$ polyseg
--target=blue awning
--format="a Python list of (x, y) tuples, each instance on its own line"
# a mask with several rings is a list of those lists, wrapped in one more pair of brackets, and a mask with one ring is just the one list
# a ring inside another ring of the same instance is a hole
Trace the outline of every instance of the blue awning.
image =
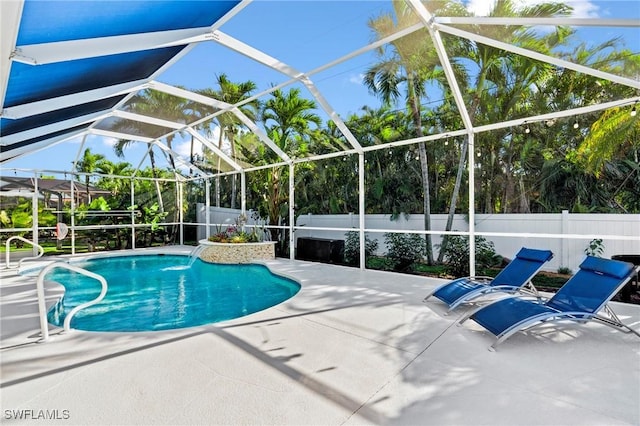
[[(157, 0), (131, 1), (59, 1), (25, 0), (17, 30), (15, 47), (2, 102), (3, 115), (0, 121), (0, 134), (2, 138), (1, 163), (14, 157), (11, 151), (22, 151), (26, 146), (52, 139), (60, 140), (66, 134), (76, 134), (80, 130), (95, 126), (103, 118), (99, 113), (109, 111), (125, 100), (127, 94), (140, 91), (140, 85), (154, 77), (179, 56), (189, 44), (187, 36), (207, 30), (239, 3), (238, 1), (196, 0), (161, 1)], [(161, 47), (131, 51), (129, 40), (152, 40), (159, 37)], [(50, 59), (28, 56), (33, 51), (46, 53)], [(167, 34), (176, 35), (176, 42), (166, 43)], [(108, 54), (100, 54), (102, 46)]]

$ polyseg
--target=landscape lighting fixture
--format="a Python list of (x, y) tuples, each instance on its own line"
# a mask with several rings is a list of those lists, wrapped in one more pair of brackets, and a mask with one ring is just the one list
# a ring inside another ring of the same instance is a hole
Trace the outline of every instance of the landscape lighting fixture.
[(573, 125), (574, 130), (575, 129), (578, 129), (579, 128), (579, 124), (578, 121), (575, 121)]
[(635, 103), (630, 113), (631, 117), (635, 117), (637, 113), (636, 106), (637, 102)]
[(527, 134), (531, 133), (530, 132), (530, 129), (528, 125), (526, 125), (525, 132)]

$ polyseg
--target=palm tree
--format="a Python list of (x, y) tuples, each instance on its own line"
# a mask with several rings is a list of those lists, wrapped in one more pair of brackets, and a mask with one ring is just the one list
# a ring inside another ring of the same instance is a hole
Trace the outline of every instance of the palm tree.
[[(473, 89), (470, 113), (476, 125), (529, 115), (536, 112), (530, 110), (530, 100), (534, 95), (532, 88), (549, 79), (553, 73), (553, 67), (548, 64), (503, 51), (490, 46), (477, 43), (466, 53), (468, 58), (474, 61), (478, 68), (475, 84), (469, 84)], [(520, 156), (515, 151), (523, 146), (522, 139), (512, 133), (510, 128), (477, 136), (477, 146), (482, 148), (483, 156), (482, 181), (484, 185), (484, 212), (491, 213), (501, 207), (503, 211), (511, 211), (510, 202), (515, 199), (514, 160)], [(563, 45), (573, 31), (565, 27), (559, 27), (554, 32), (539, 34), (529, 27), (514, 25), (508, 26), (493, 26), (482, 30), (488, 37), (538, 52), (548, 54), (555, 48)], [(569, 14), (571, 10), (569, 6), (559, 3), (546, 3), (518, 9), (512, 1), (495, 2), (489, 16), (510, 17), (544, 17), (563, 16)]]
[[(250, 97), (257, 87), (253, 81), (248, 81), (240, 83), (235, 83), (230, 80), (225, 73), (216, 76), (217, 90), (209, 89), (204, 89), (197, 92), (201, 94), (224, 102), (233, 105), (243, 102)], [(220, 128), (220, 132), (218, 142), (218, 148), (222, 149), (224, 140), (229, 141), (231, 158), (236, 159), (236, 139), (242, 126), (241, 122), (237, 116), (230, 112), (226, 112), (216, 117), (216, 120)], [(259, 106), (259, 100), (253, 100), (244, 104), (239, 107), (240, 111), (248, 118), (254, 122), (257, 118)], [(236, 178), (235, 174), (232, 178), (231, 208), (235, 208), (236, 194)], [(216, 204), (220, 206), (220, 178), (216, 178)], [(217, 169), (220, 170), (221, 163), (221, 159), (218, 158), (218, 162)]]
[[(305, 155), (315, 149), (315, 139), (325, 140), (318, 134), (318, 129), (322, 122), (320, 117), (314, 112), (316, 105), (314, 101), (300, 97), (300, 89), (294, 88), (286, 92), (275, 90), (264, 104), (261, 115), (267, 135), (276, 145), (291, 157), (297, 157)], [(288, 168), (274, 167), (257, 171), (251, 175), (251, 185), (255, 193), (260, 194), (260, 214), (269, 218), (269, 226), (277, 226), (287, 221), (284, 207), (288, 202)], [(257, 165), (270, 164), (278, 160), (277, 155), (262, 143), (258, 142), (254, 135), (246, 134), (240, 138), (244, 141), (239, 147), (244, 157), (251, 163)], [(285, 251), (285, 233), (277, 232), (281, 253)]]
[(581, 164), (585, 166), (586, 170), (598, 176), (602, 174), (606, 163), (616, 159), (623, 159), (630, 153), (635, 153), (636, 161), (640, 150), (640, 142), (638, 138), (640, 131), (640, 120), (636, 117), (631, 115), (629, 108), (615, 108), (605, 111), (591, 126), (590, 131), (576, 153)]
[[(421, 109), (421, 100), (426, 95), (425, 82), (430, 81), (443, 84), (444, 78), (437, 54), (426, 28), (391, 42), (388, 48), (381, 47), (377, 52), (381, 60), (366, 71), (364, 81), (369, 90), (380, 97), (385, 104), (396, 103), (401, 96), (401, 87), (405, 88), (405, 99), (407, 108), (412, 118), (415, 136), (419, 137), (423, 136), (423, 127)], [(378, 38), (382, 38), (410, 25), (418, 22), (418, 17), (402, 2), (393, 2), (395, 16), (388, 14), (369, 20), (368, 24)], [(418, 146), (423, 195), (424, 226), (427, 231), (431, 229), (431, 201), (428, 158), (425, 142), (420, 142)], [(425, 234), (427, 261), (429, 265), (433, 263), (431, 235)]]
[[(393, 219), (421, 208), (421, 203), (416, 195), (415, 188), (420, 186), (420, 171), (416, 164), (415, 153), (410, 147), (399, 147), (392, 150), (378, 150), (367, 153), (365, 171), (365, 179), (370, 183), (367, 187), (367, 211), (382, 211), (391, 213)], [(361, 109), (363, 114), (359, 116), (353, 115), (348, 118), (347, 125), (363, 146), (369, 146), (383, 144), (408, 138), (411, 132), (411, 118), (401, 111), (393, 111), (388, 105), (384, 105), (380, 108), (374, 109), (366, 106)]]
[(111, 176), (101, 178), (99, 182), (101, 187), (110, 190), (115, 197), (118, 197), (126, 188), (128, 191), (128, 184), (129, 180), (118, 176), (130, 176), (133, 172), (131, 164), (127, 162), (120, 162), (116, 163), (106, 160), (99, 165), (99, 172)]
[(93, 154), (88, 147), (83, 153), (82, 159), (76, 163), (75, 167), (78, 172), (86, 173), (85, 178), (86, 192), (87, 204), (91, 203), (91, 196), (89, 188), (91, 182), (90, 179), (91, 174), (97, 172), (100, 168), (102, 163), (106, 161), (105, 156), (101, 154)]
[[(635, 152), (640, 148), (637, 136), (640, 129), (640, 120), (631, 113), (631, 107), (618, 107), (584, 117), (580, 117), (579, 122), (586, 123), (593, 121), (583, 140), (577, 142), (575, 159), (590, 172), (600, 176), (606, 164), (613, 160), (626, 158), (628, 153)], [(635, 89), (622, 85), (599, 81), (592, 77), (576, 73), (570, 73), (563, 70), (549, 83), (554, 85), (555, 91), (565, 91), (574, 95), (564, 101), (570, 105), (562, 104), (559, 107), (576, 107), (631, 97), (637, 94)], [(621, 48), (619, 39), (613, 39), (589, 48), (582, 42), (572, 51), (562, 55), (563, 58), (583, 65), (592, 66), (609, 73), (621, 75), (640, 72), (640, 57), (627, 49)], [(602, 90), (592, 90), (597, 86)]]
[[(180, 123), (186, 123), (189, 116), (186, 111), (186, 100), (165, 93), (150, 89), (146, 89), (132, 98), (130, 102), (127, 106), (127, 110), (144, 115), (160, 118)], [(157, 134), (158, 136), (168, 133), (172, 133), (166, 138), (167, 145), (171, 150), (171, 145), (175, 136), (170, 129), (158, 128), (158, 126), (142, 122), (122, 120), (114, 123), (112, 127), (113, 130), (135, 134), (141, 132), (146, 135), (152, 135)], [(118, 157), (124, 158), (124, 151), (133, 141), (124, 139), (118, 141), (114, 146), (114, 151)], [(149, 159), (151, 164), (151, 168), (154, 179), (158, 177), (154, 150), (149, 145)], [(162, 194), (159, 182), (155, 181), (158, 202), (161, 212), (165, 211)], [(178, 174), (173, 157), (170, 154), (169, 159), (174, 173)]]

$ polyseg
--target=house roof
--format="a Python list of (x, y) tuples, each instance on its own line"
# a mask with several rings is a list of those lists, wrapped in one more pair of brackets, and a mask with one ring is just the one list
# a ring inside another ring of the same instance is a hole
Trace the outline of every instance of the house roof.
[[(0, 176), (0, 194), (9, 192), (25, 190), (32, 191), (36, 190), (45, 192), (65, 194), (70, 194), (71, 190), (71, 185), (69, 180), (44, 178), (38, 179), (25, 177), (11, 176)], [(73, 189), (77, 194), (82, 195), (88, 193), (94, 195), (103, 195), (110, 194), (110, 191), (101, 189), (93, 186), (84, 184), (80, 182), (72, 181), (73, 185)]]

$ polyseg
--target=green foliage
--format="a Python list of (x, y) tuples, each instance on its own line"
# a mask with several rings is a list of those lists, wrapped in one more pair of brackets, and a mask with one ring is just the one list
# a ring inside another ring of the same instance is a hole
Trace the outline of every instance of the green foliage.
[[(345, 235), (344, 260), (346, 264), (355, 265), (359, 263), (360, 251), (360, 243), (359, 232), (355, 231), (348, 231)], [(371, 239), (365, 233), (365, 260), (374, 255), (378, 248), (378, 241)]]
[(11, 220), (6, 210), (1, 210), (0, 213), (0, 223), (2, 227), (9, 227), (11, 223)]
[(146, 224), (151, 224), (151, 230), (154, 231), (158, 230), (160, 227), (158, 224), (162, 222), (166, 217), (168, 213), (160, 211), (158, 203), (153, 203), (150, 207), (144, 206), (143, 208), (142, 221)]
[[(447, 272), (457, 277), (468, 276), (470, 272), (469, 257), (469, 240), (467, 236), (450, 236), (444, 254), (445, 264)], [(478, 268), (483, 269), (498, 265), (501, 259), (499, 255), (496, 254), (493, 241), (487, 241), (483, 236), (475, 236), (476, 264)]]
[(584, 254), (597, 257), (601, 257), (604, 252), (604, 244), (602, 239), (598, 238), (591, 240), (587, 247), (584, 250)]
[(11, 216), (11, 220), (13, 227), (18, 228), (28, 228), (32, 226), (32, 216), (30, 212), (15, 209)]
[(558, 268), (557, 273), (560, 274), (566, 275), (570, 275), (572, 274), (572, 270), (571, 269), (567, 267), (562, 266)]
[(640, 148), (638, 139), (629, 136), (640, 132), (640, 120), (630, 115), (629, 107), (618, 107), (605, 110), (591, 126), (590, 131), (576, 151), (572, 152), (571, 159), (574, 159), (589, 172), (601, 176), (608, 161), (618, 158), (624, 158), (630, 151)]
[(411, 269), (414, 263), (422, 260), (426, 248), (425, 239), (420, 235), (414, 234), (385, 233), (384, 237), (388, 250), (386, 254), (393, 262), (393, 268), (397, 271), (405, 271)]
[[(28, 228), (32, 226), (33, 215), (32, 212), (32, 201), (22, 201), (9, 212), (3, 210), (0, 214), (0, 220), (3, 227), (24, 228)], [(56, 216), (49, 210), (45, 208), (43, 203), (38, 203), (38, 226), (54, 226), (56, 223)]]

